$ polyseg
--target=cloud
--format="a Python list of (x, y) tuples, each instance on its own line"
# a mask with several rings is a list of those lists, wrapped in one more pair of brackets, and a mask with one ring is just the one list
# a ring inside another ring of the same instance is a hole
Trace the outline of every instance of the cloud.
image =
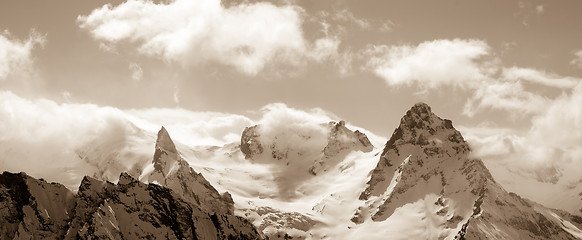
[(575, 58), (570, 62), (570, 64), (578, 68), (582, 68), (582, 50), (578, 50), (574, 51)]
[(518, 3), (518, 12), (514, 13), (514, 16), (517, 17), (521, 18), (522, 22), (520, 23), (526, 27), (530, 26), (529, 25), (530, 16), (533, 15), (540, 16), (545, 12), (545, 8), (542, 4), (536, 5), (530, 2), (526, 2), (520, 1)]
[(261, 140), (267, 147), (274, 142), (275, 149), (281, 152), (285, 152), (290, 149), (292, 154), (300, 152), (313, 154), (321, 151), (327, 144), (327, 139), (328, 129), (324, 124), (330, 121), (338, 119), (332, 114), (328, 113), (321, 109), (317, 108), (305, 111), (292, 108), (280, 103), (266, 105), (260, 110), (263, 114), (261, 118), (258, 122), (261, 126)]
[(356, 16), (352, 12), (347, 9), (343, 9), (330, 12), (326, 11), (322, 11), (317, 15), (318, 21), (328, 23), (326, 22), (331, 22), (335, 28), (339, 28), (335, 31), (344, 32), (346, 27), (350, 27), (352, 26), (359, 30), (372, 31), (387, 32), (391, 31), (395, 24), (390, 20), (385, 20), (365, 18)]
[(73, 189), (77, 188), (82, 177), (86, 175), (114, 181), (122, 171), (137, 173), (147, 164), (151, 162), (155, 141), (155, 134), (163, 124), (168, 129), (177, 142), (190, 146), (199, 145), (220, 145), (239, 141), (243, 128), (252, 125), (252, 121), (243, 116), (230, 114), (206, 112), (193, 112), (181, 109), (144, 109), (124, 111), (116, 108), (99, 106), (92, 104), (60, 104), (48, 99), (26, 99), (9, 92), (1, 91), (0, 96), (0, 165), (1, 170), (16, 172), (24, 171), (33, 176), (60, 182)]
[(95, 39), (104, 42), (108, 46), (126, 42), (137, 44), (139, 53), (147, 56), (158, 57), (170, 62), (177, 62), (186, 66), (207, 62), (216, 62), (233, 67), (245, 74), (254, 75), (264, 69), (267, 64), (274, 62), (283, 62), (296, 65), (310, 52), (311, 44), (304, 39), (302, 26), (304, 10), (297, 6), (291, 5), (276, 6), (269, 3), (243, 3), (227, 7), (221, 4), (220, 0), (179, 0), (157, 3), (150, 1), (131, 0), (116, 6), (109, 4), (94, 10), (88, 16), (78, 16), (79, 27), (90, 32)]
[(581, 80), (580, 78), (570, 77), (566, 77), (551, 73), (535, 69), (527, 68), (512, 67), (508, 68), (503, 68), (501, 78), (513, 82), (522, 80), (531, 82), (551, 87), (562, 88), (567, 89), (572, 88), (578, 84)]
[(489, 47), (485, 42), (478, 40), (469, 40), (455, 39), (453, 40), (436, 40), (422, 43), (417, 46), (405, 45), (392, 46), (380, 45), (371, 45), (362, 53), (368, 60), (365, 68), (372, 71), (392, 86), (403, 85), (421, 84), (429, 88), (435, 88), (447, 85), (451, 85), (461, 87), (472, 85), (472, 81), (477, 81), (485, 78), (485, 68), (477, 62), (489, 54)]
[[(132, 174), (137, 174), (152, 161), (156, 132), (164, 125), (178, 146), (188, 148), (195, 146), (222, 146), (226, 144), (239, 143), (241, 135), (245, 127), (261, 124), (261, 141), (268, 145), (276, 143), (275, 149), (282, 151), (290, 150), (290, 156), (297, 153), (318, 155), (326, 145), (328, 129), (325, 123), (340, 118), (319, 108), (304, 110), (292, 108), (280, 103), (266, 105), (261, 110), (262, 114), (256, 121), (242, 115), (214, 112), (195, 112), (179, 108), (170, 109), (160, 108), (120, 110), (116, 108), (87, 104), (58, 103), (48, 99), (27, 99), (5, 91), (0, 94), (0, 169), (15, 172), (23, 171), (33, 176), (63, 183), (69, 188), (76, 189), (82, 177), (86, 175), (115, 181), (121, 171), (128, 171)], [(373, 142), (385, 142), (386, 138), (370, 135)], [(315, 159), (303, 159), (310, 162)]]
[(131, 79), (135, 82), (140, 82), (143, 76), (143, 69), (136, 63), (130, 63), (129, 65), (129, 69), (131, 72)]
[(16, 74), (21, 76), (33, 70), (33, 62), (32, 50), (38, 46), (43, 46), (46, 41), (46, 36), (39, 33), (33, 30), (27, 39), (21, 40), (13, 38), (9, 31), (5, 30), (4, 32), (0, 32), (0, 82), (7, 80), (10, 75)]
[(472, 95), (467, 100), (464, 107), (463, 114), (472, 117), (477, 113), (489, 109), (502, 110), (511, 112), (514, 116), (518, 114), (536, 114), (544, 111), (551, 101), (551, 98), (527, 89), (523, 84), (527, 83), (532, 85), (536, 88), (547, 87), (568, 91), (581, 82), (580, 78), (565, 76), (537, 69), (518, 67), (505, 67), (499, 58), (495, 57), (493, 50), (488, 44), (480, 40), (471, 40), (455, 39), (451, 40), (441, 39), (421, 43), (415, 46), (407, 45), (388, 46), (384, 45), (371, 45), (360, 54), (368, 60), (363, 70), (371, 71), (391, 86), (415, 86), (420, 89), (419, 94), (429, 94), (429, 90), (446, 87), (458, 88), (469, 91)]
[(472, 117), (478, 112), (487, 109), (505, 110), (515, 114), (523, 114), (538, 113), (544, 110), (544, 107), (547, 105), (548, 99), (544, 97), (524, 90), (523, 85), (519, 82), (505, 82), (489, 81), (484, 83), (474, 90), (473, 95), (466, 102), (463, 110), (463, 114)]
[(536, 12), (538, 15), (544, 13), (544, 6), (542, 5), (537, 5), (536, 8)]
[[(0, 92), (0, 130), (2, 134), (0, 138), (0, 169), (17, 172), (24, 171), (34, 176), (43, 177), (52, 181), (60, 181), (72, 188), (76, 188), (84, 175), (96, 176), (114, 180), (119, 174), (117, 171), (131, 169), (136, 162), (151, 160), (152, 142), (144, 142), (140, 131), (127, 121), (122, 112), (116, 109), (87, 104), (58, 104), (53, 101), (45, 99), (28, 100), (17, 96), (9, 92)], [(143, 146), (150, 149), (142, 152)]]
[(151, 132), (155, 132), (159, 130), (160, 126), (164, 126), (168, 130), (175, 141), (191, 146), (221, 146), (228, 143), (240, 141), (240, 136), (244, 128), (255, 124), (252, 120), (242, 115), (214, 112), (195, 112), (179, 108), (172, 109), (162, 108), (152, 108), (148, 109), (135, 109), (124, 111), (131, 116), (131, 121), (139, 127), (147, 130)]
[[(579, 177), (578, 171), (582, 171), (582, 148), (582, 108), (580, 104), (582, 100), (582, 84), (578, 84), (571, 93), (565, 93), (554, 99), (546, 101), (547, 106), (532, 117), (530, 126), (523, 130), (511, 130), (494, 127), (463, 127), (459, 128), (465, 137), (471, 144), (474, 149), (475, 156), (483, 158), (489, 161), (497, 162), (514, 168), (536, 172), (538, 180), (545, 181), (559, 177), (567, 179), (563, 181), (573, 180), (577, 181)], [(557, 172), (561, 175), (556, 176)]]

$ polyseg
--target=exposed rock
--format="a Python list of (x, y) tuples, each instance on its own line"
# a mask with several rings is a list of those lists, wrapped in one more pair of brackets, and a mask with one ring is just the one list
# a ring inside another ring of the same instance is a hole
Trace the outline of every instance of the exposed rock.
[(151, 183), (156, 183), (162, 186), (168, 187), (181, 196), (187, 201), (196, 205), (205, 211), (223, 214), (232, 214), (234, 210), (234, 204), (231, 198), (223, 198), (215, 188), (199, 173), (195, 172), (181, 156), (174, 144), (167, 131), (162, 127), (158, 134), (158, 138), (156, 142), (156, 148), (152, 162), (154, 165), (154, 170), (147, 176), (147, 181)]
[[(445, 227), (457, 232), (455, 239), (574, 239), (572, 235), (561, 227), (561, 223), (547, 211), (538, 211), (542, 208), (514, 194), (506, 192), (493, 178), (481, 160), (470, 157), (470, 148), (461, 135), (453, 126), (450, 120), (441, 119), (433, 113), (428, 105), (420, 103), (413, 106), (402, 118), (399, 126), (386, 144), (376, 167), (372, 172), (366, 188), (359, 198), (372, 203), (359, 208), (352, 220), (356, 223), (362, 223), (363, 213), (369, 212), (373, 221), (383, 221), (390, 217), (396, 209), (406, 204), (421, 199), (428, 194), (435, 194), (446, 200), (439, 203), (441, 207), (434, 215), (448, 218)], [(455, 203), (453, 213), (450, 208), (449, 202)]]
[(260, 134), (259, 133), (259, 125), (254, 125), (256, 126), (246, 127), (244, 130), (241, 137), (241, 151), (245, 156), (246, 159), (251, 158), (256, 155), (259, 155), (263, 153), (263, 148), (258, 138), (259, 138)]
[(62, 239), (68, 228), (68, 223), (72, 217), (75, 201), (73, 193), (62, 185), (35, 179), (23, 173), (14, 173), (4, 172), (0, 177), (0, 239)]

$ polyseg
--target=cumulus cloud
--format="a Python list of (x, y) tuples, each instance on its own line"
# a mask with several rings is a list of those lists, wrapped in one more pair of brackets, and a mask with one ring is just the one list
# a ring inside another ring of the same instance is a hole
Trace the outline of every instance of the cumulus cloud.
[(581, 80), (578, 78), (565, 76), (561, 76), (553, 73), (549, 73), (545, 71), (529, 68), (512, 67), (508, 68), (503, 68), (502, 72), (501, 79), (511, 81), (513, 82), (522, 80), (531, 82), (551, 87), (562, 88), (569, 89), (567, 88), (572, 88), (578, 84)]
[(129, 69), (131, 72), (131, 79), (136, 82), (137, 82), (141, 80), (143, 76), (143, 69), (136, 63), (130, 63), (129, 65)]
[(365, 69), (370, 70), (383, 79), (391, 86), (418, 84), (428, 88), (435, 88), (447, 85), (462, 87), (472, 86), (475, 81), (479, 81), (486, 78), (487, 70), (487, 66), (479, 63), (484, 57), (490, 54), (490, 48), (485, 42), (478, 40), (472, 40), (454, 39), (452, 40), (437, 40), (420, 43), (418, 46), (404, 45), (391, 46), (381, 45), (371, 45), (362, 53), (368, 60)]
[[(115, 181), (121, 171), (128, 171), (136, 176), (151, 162), (155, 141), (156, 133), (162, 125), (166, 127), (179, 148), (188, 148), (196, 146), (220, 146), (233, 143), (237, 144), (245, 127), (261, 124), (261, 140), (266, 146), (275, 143), (274, 149), (283, 152), (289, 151), (291, 157), (301, 154), (317, 156), (326, 145), (328, 130), (326, 123), (333, 120), (337, 121), (338, 117), (319, 108), (304, 110), (295, 109), (279, 103), (267, 105), (261, 109), (261, 115), (256, 121), (241, 115), (213, 112), (195, 112), (178, 108), (171, 109), (161, 108), (121, 110), (116, 108), (87, 104), (58, 103), (48, 99), (27, 99), (8, 92), (0, 92), (0, 169), (15, 172), (23, 171), (33, 176), (63, 183), (70, 188), (76, 189), (82, 177), (86, 175)], [(386, 139), (374, 135), (370, 135), (373, 142), (382, 142)], [(300, 168), (306, 168), (310, 165), (296, 164)], [(295, 170), (289, 170), (289, 177), (294, 174)], [(314, 159), (295, 158), (313, 162)]]
[(194, 112), (179, 108), (172, 109), (162, 108), (153, 108), (149, 109), (135, 109), (124, 111), (131, 116), (131, 121), (141, 128), (153, 132), (158, 131), (160, 126), (164, 126), (168, 130), (175, 141), (191, 146), (201, 146), (208, 145), (221, 146), (228, 143), (240, 141), (240, 136), (244, 128), (255, 124), (251, 119), (241, 115), (213, 112)]
[(28, 72), (32, 71), (33, 59), (32, 52), (35, 47), (42, 46), (46, 41), (46, 37), (43, 35), (33, 30), (27, 39), (23, 40), (14, 38), (9, 31), (5, 30), (4, 32), (0, 32), (0, 82), (6, 81), (10, 74), (25, 74)]
[(463, 110), (463, 114), (472, 117), (478, 112), (488, 109), (492, 109), (509, 111), (513, 114), (527, 114), (543, 112), (549, 100), (545, 97), (526, 91), (525, 91), (521, 82), (506, 82), (486, 81), (475, 89), (472, 96), (466, 102)]
[[(532, 170), (543, 173), (537, 175), (539, 181), (545, 181), (559, 176), (554, 175), (560, 171), (565, 179), (577, 181), (581, 170), (582, 150), (582, 108), (580, 104), (582, 100), (582, 84), (578, 84), (571, 93), (565, 93), (555, 99), (547, 102), (547, 107), (532, 117), (530, 126), (524, 130), (511, 130), (494, 127), (465, 127), (460, 129), (465, 137), (475, 149), (475, 155), (490, 161), (500, 162), (504, 165), (513, 166), (519, 169)], [(558, 172), (545, 170), (558, 168)], [(547, 175), (548, 172), (554, 174)]]
[(161, 58), (167, 61), (190, 65), (211, 61), (231, 66), (243, 73), (254, 75), (263, 70), (269, 62), (283, 62), (293, 65), (301, 64), (302, 59), (309, 56), (313, 48), (321, 53), (322, 47), (333, 46), (335, 42), (316, 41), (314, 45), (304, 39), (302, 27), (304, 10), (296, 5), (276, 6), (270, 3), (246, 3), (225, 7), (220, 0), (180, 0), (161, 2), (131, 0), (116, 6), (109, 4), (94, 10), (88, 16), (78, 16), (79, 27), (90, 32), (93, 37), (108, 46), (115, 45), (124, 41), (139, 45), (138, 52), (144, 55)]
[(377, 46), (371, 45), (361, 55), (368, 60), (363, 70), (371, 71), (384, 80), (389, 86), (415, 86), (420, 89), (420, 94), (428, 94), (429, 90), (446, 87), (460, 88), (469, 91), (472, 95), (465, 104), (463, 114), (473, 117), (476, 113), (489, 109), (502, 110), (520, 114), (533, 114), (543, 112), (552, 98), (527, 90), (523, 84), (528, 83), (538, 87), (548, 87), (568, 91), (581, 82), (580, 78), (565, 76), (537, 69), (518, 67), (505, 67), (501, 61), (495, 55), (491, 47), (485, 41), (456, 39), (450, 40), (443, 39), (420, 43), (416, 46), (406, 45), (387, 46), (383, 45)]
[(578, 50), (574, 51), (575, 58), (570, 62), (570, 64), (578, 68), (582, 68), (582, 50)]
[(308, 111), (304, 111), (292, 108), (280, 103), (266, 105), (261, 109), (263, 116), (258, 122), (261, 126), (261, 141), (268, 144), (275, 143), (275, 150), (281, 152), (285, 152), (290, 149), (292, 153), (302, 152), (307, 154), (320, 152), (326, 146), (328, 130), (324, 124), (337, 118), (321, 109), (317, 108)]
[(128, 171), (132, 174), (140, 172), (143, 167), (151, 162), (157, 132), (163, 124), (170, 132), (177, 142), (188, 146), (199, 145), (219, 145), (239, 141), (242, 129), (254, 123), (246, 117), (229, 114), (206, 112), (193, 112), (181, 109), (145, 109), (124, 111), (116, 108), (99, 106), (91, 104), (60, 104), (48, 99), (26, 99), (9, 92), (0, 92), (0, 166), (2, 170), (16, 172), (24, 171), (33, 176), (63, 183), (72, 189), (76, 189), (82, 177), (86, 175), (114, 181), (122, 171)]
[[(72, 188), (77, 187), (83, 175), (96, 176), (106, 178), (116, 178), (119, 173), (110, 171), (131, 169), (134, 164), (145, 159), (151, 159), (151, 152), (154, 145), (150, 142), (142, 142), (139, 130), (126, 120), (122, 112), (113, 108), (100, 107), (89, 104), (58, 104), (53, 101), (45, 99), (30, 100), (19, 97), (9, 92), (0, 92), (0, 130), (2, 134), (0, 138), (0, 169), (17, 172), (24, 171), (34, 176), (43, 177), (52, 181), (60, 181)], [(144, 145), (148, 147), (147, 158), (141, 150)], [(125, 161), (116, 161), (123, 158)]]

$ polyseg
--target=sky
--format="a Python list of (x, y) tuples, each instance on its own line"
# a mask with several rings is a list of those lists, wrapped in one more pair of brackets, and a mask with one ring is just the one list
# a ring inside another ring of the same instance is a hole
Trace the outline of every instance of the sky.
[(578, 0), (556, 1), (459, 1), (384, 1), (306, 0), (270, 1), (206, 0), (140, 1), (69, 0), (47, 1), (20, 0), (0, 2), (0, 129), (6, 133), (0, 140), (25, 143), (38, 142), (38, 135), (46, 134), (46, 139), (62, 135), (65, 130), (98, 135), (98, 125), (120, 116), (148, 120), (153, 130), (155, 123), (171, 123), (183, 126), (185, 142), (190, 133), (211, 145), (235, 139), (238, 133), (227, 126), (239, 129), (258, 121), (274, 109), (285, 111), (301, 111), (312, 115), (340, 119), (384, 137), (389, 137), (397, 126), (402, 115), (416, 102), (427, 102), (440, 117), (451, 119), (473, 146), (477, 156), (502, 161), (515, 161), (522, 165), (549, 166), (578, 163), (582, 157), (582, 33), (580, 29), (582, 2)]

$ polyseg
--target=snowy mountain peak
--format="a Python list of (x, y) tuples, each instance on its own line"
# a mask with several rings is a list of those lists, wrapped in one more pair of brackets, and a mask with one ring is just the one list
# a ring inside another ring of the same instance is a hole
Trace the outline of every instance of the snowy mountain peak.
[(158, 133), (158, 137), (156, 143), (154, 157), (152, 161), (155, 171), (159, 173), (164, 177), (165, 177), (177, 168), (178, 163), (181, 158), (175, 146), (175, 145), (166, 129), (163, 126)]
[(178, 152), (174, 143), (170, 137), (169, 134), (166, 129), (162, 126), (160, 130), (158, 131), (156, 143), (156, 149), (164, 150), (165, 151), (171, 153), (176, 153)]
[(359, 130), (353, 131), (349, 129), (345, 126), (345, 121), (342, 120), (338, 122), (329, 122), (329, 132), (326, 146), (323, 151), (325, 157), (332, 157), (346, 150), (359, 150), (363, 152), (368, 152), (372, 150), (373, 146), (365, 134), (361, 133)]
[[(181, 155), (176, 148), (168, 132), (162, 127), (158, 134), (158, 138), (156, 142), (156, 148), (152, 162), (153, 164), (153, 169), (149, 168), (142, 173), (145, 181), (169, 188), (189, 202), (194, 204), (204, 210), (210, 212), (225, 214), (232, 214), (234, 210), (233, 202), (229, 194), (225, 193), (221, 196), (220, 194), (203, 176), (192, 169), (187, 161), (183, 159)], [(133, 178), (125, 172), (120, 177), (119, 183), (123, 185), (123, 182), (131, 182)]]
[[(392, 217), (398, 210), (417, 202), (425, 202), (424, 212), (430, 216), (430, 223), (426, 226), (437, 226), (430, 231), (431, 239), (574, 239), (570, 230), (580, 231), (574, 228), (564, 229), (565, 220), (554, 212), (506, 191), (495, 181), (481, 160), (470, 156), (470, 148), (461, 135), (453, 126), (451, 121), (442, 119), (433, 113), (428, 105), (420, 103), (413, 106), (402, 118), (401, 123), (385, 146), (376, 167), (372, 171), (366, 188), (359, 197), (365, 203), (355, 211), (352, 221), (357, 224), (364, 224), (368, 221), (383, 222)], [(571, 219), (569, 215), (562, 213), (564, 217)], [(425, 205), (431, 202), (435, 204)]]

